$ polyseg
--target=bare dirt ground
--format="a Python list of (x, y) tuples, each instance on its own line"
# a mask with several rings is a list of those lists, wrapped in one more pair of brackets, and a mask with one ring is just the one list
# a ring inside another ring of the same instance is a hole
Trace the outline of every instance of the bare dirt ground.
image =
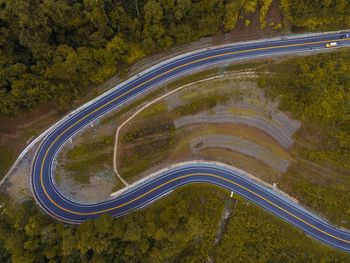
[[(294, 160), (286, 149), (293, 143), (291, 137), (300, 124), (292, 120), (286, 115), (277, 110), (278, 103), (267, 101), (262, 93), (251, 80), (239, 80), (226, 77), (193, 85), (177, 92), (165, 98), (164, 101), (167, 107), (167, 111), (158, 114), (173, 118), (176, 129), (175, 143), (171, 145), (171, 150), (149, 163), (148, 168), (133, 176), (122, 177), (130, 183), (140, 179), (147, 174), (181, 161), (201, 159), (220, 161), (233, 165), (228, 156), (241, 161), (233, 162), (237, 167), (255, 172), (260, 169), (263, 173), (256, 172), (262, 178), (275, 181), (276, 176), (287, 169), (288, 163)], [(210, 96), (210, 94), (227, 94), (228, 90), (235, 97), (235, 101), (230, 101), (218, 106), (212, 110), (205, 110), (199, 113), (178, 118), (169, 112), (180, 106), (189, 104), (192, 100), (201, 96)], [(132, 142), (119, 144), (118, 166), (120, 166), (120, 160), (125, 154), (132, 155), (133, 148), (142, 146), (143, 136)], [(126, 126), (121, 134), (126, 134), (132, 131), (136, 131), (147, 123), (153, 122), (140, 114)], [(240, 149), (222, 150), (227, 147), (227, 142), (222, 142), (219, 137), (223, 138), (226, 136), (235, 137)], [(210, 139), (199, 148), (194, 150), (194, 145), (198, 145), (198, 138), (206, 138), (217, 134), (214, 145)], [(272, 124), (276, 126), (277, 133), (287, 139), (286, 146), (281, 139), (269, 130)], [(223, 108), (232, 111), (226, 116), (229, 120), (216, 113), (218, 108)], [(182, 118), (189, 118), (189, 121), (181, 125), (177, 125), (177, 120)], [(241, 120), (244, 115), (250, 117), (250, 122), (246, 123)], [(248, 144), (260, 149), (261, 151), (249, 150)], [(202, 120), (197, 116), (204, 113), (208, 119)], [(128, 170), (124, 168), (120, 170), (122, 176)], [(237, 90), (243, 91), (241, 95), (237, 96)], [(211, 119), (215, 120), (212, 124), (208, 124)], [(139, 156), (139, 161), (143, 160), (142, 156)], [(258, 125), (259, 121), (265, 125)], [(231, 124), (230, 123), (232, 119), (236, 120)], [(147, 140), (151, 139), (148, 134)], [(160, 107), (156, 105), (152, 107)]]

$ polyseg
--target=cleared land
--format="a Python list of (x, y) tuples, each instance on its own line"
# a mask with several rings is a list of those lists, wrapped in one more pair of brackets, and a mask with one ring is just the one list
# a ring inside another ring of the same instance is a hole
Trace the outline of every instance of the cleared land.
[[(221, 161), (238, 167), (260, 177), (270, 183), (277, 183), (278, 187), (331, 221), (341, 226), (348, 226), (348, 209), (342, 209), (347, 207), (347, 197), (346, 190), (350, 186), (346, 177), (347, 171), (332, 164), (323, 161), (325, 157), (327, 145), (327, 135), (321, 131), (319, 125), (305, 121), (293, 137), (289, 136), (288, 140), (295, 141), (295, 145), (287, 147), (277, 138), (273, 138), (272, 133), (261, 131), (258, 127), (240, 123), (193, 123), (176, 128), (174, 124), (177, 119), (189, 116), (194, 116), (205, 113), (210, 118), (217, 119), (216, 112), (222, 109), (235, 118), (256, 116), (266, 123), (273, 124), (277, 130), (282, 122), (284, 136), (288, 135), (300, 125), (294, 121), (284, 122), (286, 118), (294, 115), (290, 112), (282, 113), (277, 109), (278, 104), (265, 98), (262, 90), (258, 89), (255, 82), (262, 86), (270, 97), (271, 93), (264, 79), (276, 77), (273, 60), (265, 64), (261, 63), (256, 64), (252, 63), (209, 70), (174, 82), (154, 92), (150, 92), (143, 98), (133, 102), (116, 112), (110, 114), (94, 127), (102, 130), (107, 129), (105, 125), (115, 125), (122, 122), (143, 105), (168, 91), (185, 84), (213, 75), (226, 73), (226, 80), (221, 82), (217, 81), (207, 87), (202, 83), (200, 88), (188, 89), (184, 94), (178, 93), (151, 107), (142, 112), (132, 121), (125, 126), (119, 138), (120, 146), (118, 153), (118, 166), (123, 177), (130, 183), (152, 172), (178, 162), (195, 159), (214, 160)], [(210, 135), (219, 134), (238, 137), (256, 144), (264, 148), (290, 163), (287, 172), (282, 172), (251, 156), (226, 149), (211, 147), (199, 151), (194, 154), (191, 150), (189, 142), (197, 137)], [(115, 185), (116, 181), (111, 181), (109, 187), (104, 187), (100, 194), (107, 197), (112, 189), (116, 190), (121, 186)], [(283, 62), (277, 62), (279, 69), (284, 70), (282, 76), (289, 74), (290, 67), (283, 66)], [(227, 73), (240, 69), (240, 77), (235, 77)], [(337, 52), (316, 57), (338, 56)], [(92, 189), (93, 182), (80, 185)], [(340, 157), (333, 160), (339, 163), (346, 159)], [(92, 201), (97, 197), (92, 196), (85, 200)], [(294, 59), (302, 61), (309, 57)], [(232, 87), (227, 83), (232, 82)]]
[[(202, 159), (201, 151), (207, 148), (224, 148), (247, 154), (254, 159), (259, 160), (277, 170), (286, 171), (289, 161), (293, 159), (284, 148), (291, 145), (279, 145), (280, 134), (286, 138), (287, 142), (291, 141), (291, 130), (296, 130), (299, 124), (277, 110), (277, 104), (266, 100), (262, 92), (257, 88), (255, 83), (245, 76), (243, 80), (230, 77), (226, 77), (194, 85), (169, 96), (164, 99), (165, 103), (161, 102), (151, 106), (130, 122), (120, 134), (118, 162), (121, 175), (129, 182), (133, 182), (151, 170), (169, 165), (180, 160)], [(216, 114), (216, 109), (225, 107), (227, 111), (234, 110), (238, 113), (246, 114), (247, 109), (254, 109), (249, 112), (249, 117), (257, 115), (261, 119), (253, 118), (248, 125), (243, 121), (236, 119), (229, 113), (224, 117)], [(223, 159), (220, 155), (207, 156), (204, 158), (218, 161)], [(269, 133), (270, 125), (275, 125), (280, 133)], [(206, 115), (206, 120), (201, 121), (198, 117), (201, 113)], [(187, 117), (188, 122), (178, 125), (180, 120)], [(278, 123), (273, 116), (283, 116)], [(258, 126), (259, 120), (263, 120), (267, 124)], [(254, 74), (250, 72), (250, 78), (254, 78)], [(263, 129), (257, 129), (256, 127), (266, 128), (267, 132)], [(232, 147), (227, 147), (229, 141)], [(255, 101), (259, 103), (249, 105)], [(207, 125), (212, 122), (216, 124)]]
[[(231, 124), (223, 122), (214, 125), (190, 124), (176, 129), (174, 123), (182, 116), (204, 112), (209, 112), (217, 106), (225, 105), (231, 109), (239, 110), (239, 102), (247, 107), (249, 101), (257, 101), (261, 104), (254, 106), (255, 112), (260, 115), (270, 110), (276, 112), (276, 103), (268, 103), (253, 81), (255, 74), (252, 70), (240, 73), (228, 74), (218, 79), (191, 86), (164, 99), (164, 101), (148, 107), (122, 129), (119, 139), (119, 145), (117, 163), (121, 174), (126, 181), (131, 183), (148, 173), (157, 169), (182, 160), (205, 159), (230, 162), (225, 157), (233, 152), (227, 149), (221, 149), (223, 152), (222, 156), (208, 156), (212, 149), (203, 149), (194, 153), (191, 149), (191, 141), (200, 136), (212, 134), (227, 136), (234, 136), (242, 142), (251, 141), (250, 145), (255, 145), (265, 153), (259, 157), (265, 157), (265, 162), (255, 156), (248, 156), (244, 155), (242, 163), (251, 162), (255, 164), (237, 166), (241, 168), (262, 166), (272, 174), (264, 177), (275, 178), (293, 159), (287, 151), (273, 138), (265, 132), (254, 127), (239, 123)], [(112, 176), (112, 162), (111, 157), (113, 134), (118, 124), (131, 115), (132, 111), (126, 111), (125, 108), (136, 109), (148, 101), (142, 98), (141, 102), (136, 102), (118, 111), (104, 118), (92, 128), (88, 128), (80, 135), (75, 137), (71, 143), (67, 143), (58, 158), (56, 173), (56, 180), (62, 191), (71, 198), (89, 202), (98, 201), (107, 198), (111, 192), (120, 189), (121, 183)], [(279, 160), (279, 170), (268, 165), (270, 159)], [(149, 99), (160, 94), (158, 93), (148, 95)], [(176, 105), (169, 111), (169, 104)], [(185, 82), (179, 82), (178, 86), (183, 84)], [(177, 87), (170, 85), (170, 89)]]

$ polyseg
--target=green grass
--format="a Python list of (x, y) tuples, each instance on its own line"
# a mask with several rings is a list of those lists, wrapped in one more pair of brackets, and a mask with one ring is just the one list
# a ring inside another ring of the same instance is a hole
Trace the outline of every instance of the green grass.
[(167, 112), (167, 108), (165, 103), (164, 102), (161, 102), (157, 103), (148, 107), (141, 112), (139, 113), (138, 117), (141, 118), (145, 118), (152, 117), (152, 116), (160, 114), (165, 113)]
[(140, 173), (152, 167), (155, 160), (164, 156), (171, 150), (171, 146), (174, 141), (174, 133), (164, 131), (160, 134), (167, 136), (167, 137), (157, 140), (153, 140), (149, 142), (133, 148), (128, 150), (128, 157), (121, 157), (121, 173), (123, 178), (132, 180), (136, 176)]
[(65, 171), (70, 173), (74, 180), (81, 183), (88, 183), (90, 179), (91, 176), (95, 175), (96, 172), (105, 168), (105, 165), (112, 164), (112, 159), (113, 155), (112, 152), (108, 152), (110, 153), (99, 154), (93, 155), (88, 157), (83, 160), (79, 161), (75, 161), (70, 163), (65, 166)]
[(110, 147), (114, 145), (114, 143), (112, 137), (106, 136), (102, 136), (89, 143), (84, 143), (77, 146), (67, 152), (67, 158), (72, 160), (81, 158), (85, 156), (86, 155), (90, 155), (99, 151), (104, 150), (108, 147)]
[(173, 122), (171, 119), (167, 119), (160, 121), (156, 124), (148, 119), (148, 121), (145, 121), (143, 125), (137, 129), (132, 131), (128, 132), (122, 136), (121, 141), (122, 143), (126, 143), (131, 142), (137, 139), (151, 135), (158, 133), (162, 133), (174, 131), (175, 129)]
[(231, 98), (227, 95), (220, 95), (210, 94), (212, 95), (200, 97), (195, 99), (192, 99), (188, 104), (179, 106), (174, 109), (173, 110), (178, 117), (187, 115), (191, 115), (205, 109), (211, 109), (215, 107), (218, 103), (224, 103), (224, 102), (229, 100)]
[(274, 60), (272, 59), (265, 59), (263, 60), (259, 60), (250, 62), (246, 62), (235, 64), (230, 65), (223, 68), (226, 71), (240, 71), (244, 70), (249, 69), (249, 70), (254, 69), (255, 71), (260, 69), (269, 64), (274, 63)]

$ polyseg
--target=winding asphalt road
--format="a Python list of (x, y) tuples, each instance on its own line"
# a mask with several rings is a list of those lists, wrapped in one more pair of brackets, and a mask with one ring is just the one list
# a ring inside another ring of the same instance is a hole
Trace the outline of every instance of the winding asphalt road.
[(80, 223), (88, 219), (93, 219), (104, 213), (109, 213), (114, 216), (119, 216), (146, 205), (165, 194), (182, 185), (197, 182), (214, 184), (235, 192), (299, 228), (311, 236), (331, 246), (350, 252), (350, 233), (333, 227), (296, 204), (288, 201), (282, 196), (235, 172), (219, 166), (207, 165), (186, 165), (169, 171), (137, 187), (117, 198), (95, 204), (85, 205), (73, 202), (62, 195), (53, 182), (52, 169), (55, 156), (63, 143), (90, 123), (111, 110), (156, 85), (186, 72), (218, 63), (246, 58), (250, 58), (318, 49), (324, 48), (326, 43), (337, 40), (339, 46), (350, 45), (350, 39), (341, 39), (341, 34), (332, 34), (314, 37), (308, 37), (286, 40), (270, 41), (226, 47), (212, 50), (203, 51), (180, 58), (154, 68), (148, 72), (123, 85), (117, 90), (101, 98), (83, 110), (73, 115), (49, 134), (41, 145), (34, 163), (31, 180), (32, 187), (36, 200), (45, 211), (56, 219), (70, 223)]

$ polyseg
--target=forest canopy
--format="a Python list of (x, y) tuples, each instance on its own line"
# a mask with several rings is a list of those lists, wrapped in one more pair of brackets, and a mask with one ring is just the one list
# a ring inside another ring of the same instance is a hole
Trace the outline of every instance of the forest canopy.
[(115, 220), (109, 215), (105, 214), (93, 221), (89, 220), (80, 225), (67, 227), (62, 223), (56, 222), (38, 210), (33, 201), (14, 204), (8, 203), (0, 212), (0, 262), (27, 263), (54, 262), (90, 262), (94, 263), (105, 262), (206, 262), (209, 254), (214, 254), (215, 262), (348, 262), (350, 256), (344, 252), (328, 247), (308, 237), (289, 224), (245, 201), (237, 196), (239, 200), (234, 213), (227, 226), (227, 231), (222, 240), (222, 244), (213, 251), (213, 243), (220, 218), (225, 206), (225, 202), (232, 201), (228, 192), (206, 185), (197, 184), (184, 187), (161, 199), (147, 208), (137, 211)]
[[(69, 102), (91, 83), (98, 84), (115, 74), (122, 75), (130, 64), (153, 53), (165, 50), (172, 46), (198, 39), (203, 36), (212, 35), (219, 31), (227, 32), (234, 29), (238, 20), (259, 11), (260, 21), (263, 25), (272, 0), (137, 0), (44, 0), (0, 0), (0, 115), (12, 115), (49, 101), (53, 101), (64, 104)], [(308, 30), (343, 28), (350, 26), (350, 2), (345, 0), (331, 1), (296, 0), (298, 1), (281, 0), (280, 8), (285, 18), (289, 19), (292, 27)]]

